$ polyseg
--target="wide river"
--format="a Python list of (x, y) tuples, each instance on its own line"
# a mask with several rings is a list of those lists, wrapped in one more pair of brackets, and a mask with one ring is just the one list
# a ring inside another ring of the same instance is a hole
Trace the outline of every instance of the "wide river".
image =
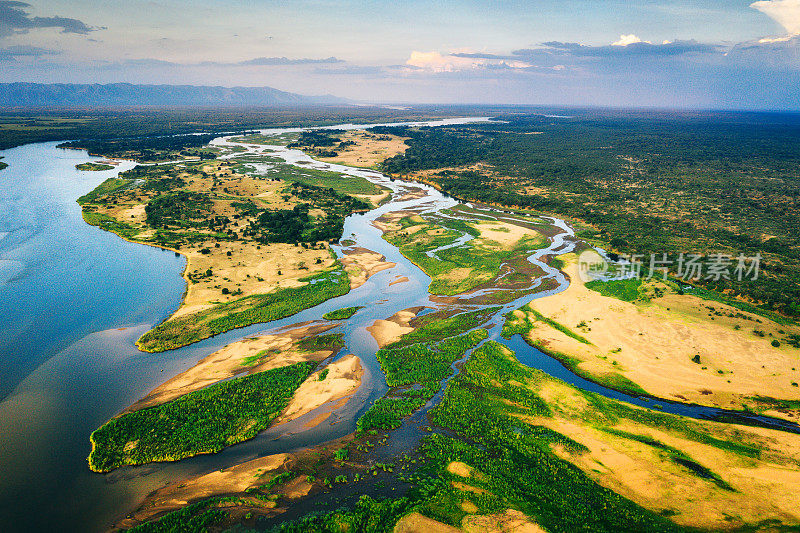
[[(430, 278), (386, 242), (372, 222), (385, 213), (407, 208), (438, 216), (459, 203), (428, 186), (392, 181), (374, 171), (316, 162), (302, 152), (271, 145), (269, 155), (298, 166), (330, 170), (361, 176), (392, 190), (392, 200), (367, 213), (349, 216), (343, 237), (382, 254), (397, 267), (378, 273), (352, 292), (282, 320), (232, 331), (178, 350), (155, 355), (136, 350), (134, 340), (178, 308), (186, 284), (180, 276), (186, 261), (172, 252), (128, 242), (83, 222), (76, 199), (106, 179), (134, 166), (127, 161), (106, 172), (80, 172), (74, 165), (93, 160), (83, 151), (57, 149), (55, 143), (39, 143), (0, 152), (10, 166), (0, 173), (0, 352), (0, 531), (101, 531), (133, 509), (151, 491), (177, 479), (239, 463), (263, 455), (298, 449), (350, 434), (359, 415), (388, 390), (374, 355), (378, 346), (364, 328), (411, 306), (439, 307), (427, 295)], [(264, 432), (256, 438), (213, 455), (195, 457), (180, 462), (123, 468), (102, 476), (88, 471), (89, 433), (167, 379), (188, 368), (209, 353), (239, 339), (319, 317), (330, 310), (357, 305), (365, 307), (337, 330), (344, 333), (348, 352), (360, 357), (366, 373), (356, 397), (312, 430), (304, 427), (316, 412)], [(549, 278), (558, 288), (532, 294), (507, 304), (491, 319), (498, 326), (505, 312), (566, 287), (565, 275), (539, 261), (544, 256), (572, 250), (572, 230), (563, 221), (547, 218), (555, 233), (546, 249), (532, 250), (529, 259), (544, 272), (534, 286)], [(490, 336), (515, 350), (521, 361), (590, 391), (646, 407), (650, 402), (609, 390), (573, 375), (560, 364), (516, 338), (498, 339), (500, 327), (493, 327)], [(723, 411), (659, 401), (664, 411), (700, 418), (716, 418)], [(486, 120), (480, 117), (417, 124), (435, 125)], [(485, 208), (481, 216), (503, 218), (506, 214)], [(423, 198), (408, 198), (408, 191), (425, 190)], [(407, 276), (410, 281), (388, 286), (396, 276)], [(781, 423), (759, 418), (753, 422), (777, 426)], [(213, 143), (223, 147), (233, 143), (222, 137)], [(245, 145), (250, 155), (266, 147)], [(346, 124), (336, 128), (357, 129), (365, 126)], [(275, 134), (300, 130), (263, 130)], [(784, 424), (783, 429), (794, 431), (797, 427)]]

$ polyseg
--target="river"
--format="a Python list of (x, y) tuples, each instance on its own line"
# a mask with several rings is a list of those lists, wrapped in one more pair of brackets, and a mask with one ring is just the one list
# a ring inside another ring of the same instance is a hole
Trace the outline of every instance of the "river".
[[(104, 180), (134, 165), (128, 161), (104, 173), (76, 171), (75, 164), (93, 160), (83, 151), (57, 149), (54, 142), (28, 145), (0, 152), (10, 166), (0, 173), (0, 315), (4, 325), (0, 336), (0, 531), (100, 531), (134, 509), (147, 493), (167, 483), (272, 453), (292, 451), (350, 434), (359, 415), (388, 390), (374, 354), (378, 346), (364, 328), (412, 306), (440, 307), (428, 295), (429, 277), (386, 242), (372, 222), (387, 212), (411, 208), (433, 216), (460, 203), (427, 186), (393, 181), (375, 171), (317, 162), (302, 152), (281, 147), (244, 145), (247, 151), (229, 155), (237, 157), (270, 149), (269, 155), (292, 164), (361, 176), (392, 190), (392, 200), (369, 212), (347, 218), (343, 238), (379, 253), (398, 266), (375, 274), (364, 285), (344, 295), (285, 319), (232, 331), (180, 349), (154, 355), (137, 351), (134, 340), (176, 310), (186, 285), (180, 275), (186, 263), (183, 258), (157, 248), (130, 243), (83, 222), (76, 199)], [(348, 306), (365, 306), (337, 330), (343, 332), (348, 352), (359, 356), (366, 372), (356, 397), (332, 414), (328, 421), (308, 430), (304, 426), (317, 412), (266, 431), (255, 438), (212, 455), (197, 456), (180, 462), (121, 468), (103, 476), (87, 469), (89, 433), (162, 382), (190, 367), (206, 355), (236, 340), (307, 320), (319, 319), (325, 312)], [(546, 218), (554, 233), (545, 249), (531, 251), (529, 260), (544, 272), (533, 288), (550, 278), (557, 288), (525, 296), (503, 306), (493, 317), (490, 337), (514, 349), (522, 362), (594, 392), (649, 408), (650, 403), (585, 381), (517, 337), (507, 340), (498, 337), (503, 314), (532, 300), (567, 288), (564, 274), (540, 261), (544, 256), (572, 250), (574, 233), (562, 220)], [(665, 411), (701, 418), (714, 418), (725, 412), (702, 407), (660, 402)], [(422, 123), (430, 125), (487, 120), (483, 117)], [(791, 432), (797, 427), (760, 418), (756, 423), (780, 425)], [(490, 208), (481, 210), (484, 217), (510, 216)], [(426, 191), (423, 198), (402, 199), (413, 189)], [(231, 146), (230, 138), (222, 137), (212, 142), (220, 147)], [(263, 130), (264, 135), (292, 132), (299, 129)], [(409, 282), (388, 286), (397, 276), (407, 276)], [(365, 126), (346, 124), (333, 128), (358, 129)], [(340, 255), (342, 246), (332, 247)]]

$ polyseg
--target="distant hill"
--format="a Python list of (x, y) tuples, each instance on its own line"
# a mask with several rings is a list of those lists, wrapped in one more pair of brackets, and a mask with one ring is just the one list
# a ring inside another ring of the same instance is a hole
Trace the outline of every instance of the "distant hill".
[(319, 96), (308, 96), (282, 91), (268, 87), (239, 87), (172, 85), (139, 85), (126, 83), (104, 84), (50, 84), (28, 83), (0, 83), (0, 107), (45, 107), (110, 106), (278, 106), (344, 104), (346, 100), (329, 95)]

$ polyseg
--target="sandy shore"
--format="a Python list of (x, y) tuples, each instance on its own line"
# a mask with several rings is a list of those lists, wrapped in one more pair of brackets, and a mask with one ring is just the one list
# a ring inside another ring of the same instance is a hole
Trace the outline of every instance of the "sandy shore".
[(340, 260), (345, 267), (350, 277), (351, 290), (359, 287), (365, 283), (370, 277), (379, 272), (396, 267), (396, 263), (392, 262), (387, 262), (385, 257), (381, 254), (372, 251), (362, 247), (359, 247), (344, 251), (344, 255)]
[[(258, 372), (289, 365), (304, 361), (321, 361), (333, 354), (333, 350), (323, 350), (312, 352), (306, 352), (297, 348), (296, 342), (307, 336), (318, 335), (336, 327), (336, 324), (319, 324), (314, 323), (286, 330), (276, 334), (247, 338), (230, 344), (206, 357), (191, 368), (160, 385), (146, 396), (129, 407), (125, 412), (134, 411), (167, 402), (177, 397), (240, 374)], [(263, 352), (267, 352), (262, 358), (250, 365), (245, 364), (250, 359)]]
[(418, 306), (402, 310), (386, 320), (376, 320), (373, 324), (365, 329), (374, 337), (380, 348), (381, 348), (399, 340), (402, 336), (416, 329), (409, 325), (411, 320), (424, 308)]
[[(327, 414), (338, 406), (340, 406), (356, 392), (360, 386), (363, 373), (363, 369), (359, 358), (352, 354), (349, 354), (313, 373), (296, 391), (289, 404), (282, 413), (272, 424), (276, 425), (296, 419), (326, 404), (330, 404), (330, 410)], [(326, 417), (318, 417), (315, 421), (321, 422)], [(321, 374), (325, 372), (325, 378), (320, 381)]]

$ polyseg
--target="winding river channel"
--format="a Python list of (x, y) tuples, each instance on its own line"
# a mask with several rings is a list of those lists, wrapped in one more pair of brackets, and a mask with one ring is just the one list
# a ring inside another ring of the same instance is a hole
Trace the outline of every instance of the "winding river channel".
[[(124, 161), (116, 169), (103, 172), (76, 171), (75, 164), (92, 160), (84, 151), (58, 149), (55, 142), (28, 145), (0, 152), (10, 166), (0, 173), (0, 396), (0, 530), (101, 531), (135, 508), (149, 492), (170, 482), (270, 454), (296, 450), (333, 440), (353, 432), (357, 418), (388, 389), (375, 356), (377, 344), (365, 328), (402, 310), (417, 306), (433, 309), (444, 305), (427, 293), (431, 279), (385, 240), (373, 222), (384, 214), (402, 210), (419, 212), (428, 217), (503, 218), (513, 216), (500, 211), (467, 204), (468, 211), (451, 211), (461, 203), (428, 186), (389, 179), (376, 171), (314, 161), (302, 151), (276, 146), (246, 144), (230, 157), (265, 155), (298, 166), (361, 176), (392, 191), (391, 199), (376, 209), (347, 217), (342, 242), (383, 254), (395, 267), (378, 273), (349, 293), (284, 319), (232, 331), (177, 350), (153, 355), (136, 350), (134, 340), (178, 308), (186, 284), (180, 276), (186, 261), (172, 252), (131, 243), (82, 222), (77, 199), (104, 180), (134, 166)], [(344, 333), (346, 352), (358, 355), (365, 370), (360, 390), (347, 404), (333, 412), (325, 422), (306, 429), (306, 424), (320, 414), (319, 410), (268, 430), (253, 439), (216, 453), (168, 463), (122, 468), (102, 476), (88, 471), (89, 433), (152, 389), (228, 343), (306, 321), (319, 320), (325, 312), (351, 306), (365, 307), (335, 330)], [(515, 351), (520, 361), (586, 390), (651, 409), (655, 401), (626, 395), (580, 378), (553, 359), (526, 344), (518, 335), (508, 340), (499, 337), (504, 314), (531, 301), (565, 289), (569, 283), (564, 274), (544, 262), (543, 258), (571, 251), (575, 245), (573, 230), (563, 221), (544, 216), (551, 233), (547, 247), (531, 251), (528, 260), (543, 272), (531, 288), (549, 287), (505, 304), (490, 318), (490, 337)], [(735, 420), (800, 433), (794, 424), (735, 412), (658, 400), (660, 410), (695, 418)], [(414, 443), (425, 412), (441, 398), (441, 393), (392, 436), (392, 443)], [(415, 124), (436, 125), (482, 121), (486, 118), (466, 118)], [(222, 136), (212, 143), (224, 149), (237, 144)], [(477, 309), (472, 294), (464, 296), (463, 309)], [(300, 129), (273, 129), (260, 132), (275, 135)], [(362, 129), (370, 126), (347, 124), (336, 129)], [(346, 252), (346, 245), (332, 246), (338, 256)], [(450, 246), (466, 243), (471, 237), (465, 234)], [(389, 285), (398, 276), (408, 277), (408, 282)], [(268, 172), (268, 163), (250, 165)]]

